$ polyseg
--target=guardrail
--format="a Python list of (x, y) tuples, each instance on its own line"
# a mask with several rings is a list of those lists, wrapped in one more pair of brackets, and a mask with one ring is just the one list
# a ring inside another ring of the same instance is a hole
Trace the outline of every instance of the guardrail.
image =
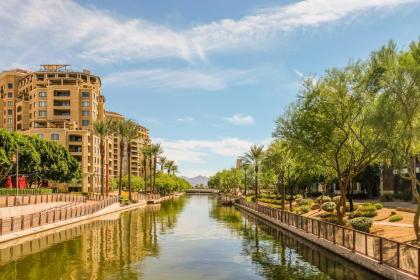
[(35, 213), (11, 217), (0, 219), (0, 236), (10, 233), (35, 227), (57, 222), (75, 218), (87, 215), (92, 214), (112, 204), (119, 202), (118, 196), (110, 196), (110, 197), (99, 200), (93, 204), (85, 204), (68, 207), (59, 209), (59, 208)]
[(243, 206), (280, 222), (286, 225), (297, 229), (347, 249), (352, 252), (359, 254), (372, 259), (380, 263), (409, 274), (418, 278), (420, 277), (420, 247), (415, 246), (408, 244), (399, 242), (339, 225), (281, 210), (253, 203), (249, 203), (244, 199), (240, 199), (239, 204)]
[(138, 202), (139, 201), (143, 200), (147, 201), (158, 200), (161, 198), (160, 194), (152, 194), (136, 193), (132, 193), (132, 199)]
[(0, 196), (0, 207), (10, 207), (26, 205), (43, 203), (56, 202), (85, 202), (86, 200), (85, 196), (72, 194), (46, 194), (44, 195), (35, 195), (13, 196)]

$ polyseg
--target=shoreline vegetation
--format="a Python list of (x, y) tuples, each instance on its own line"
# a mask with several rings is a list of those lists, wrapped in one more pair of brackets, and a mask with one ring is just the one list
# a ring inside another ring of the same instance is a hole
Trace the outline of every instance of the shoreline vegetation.
[[(386, 236), (393, 239), (418, 246), (420, 241), (420, 180), (417, 173), (420, 166), (420, 40), (412, 42), (407, 49), (399, 50), (393, 41), (372, 52), (366, 60), (350, 61), (346, 67), (329, 69), (321, 76), (304, 77), (301, 82), (301, 88), (297, 99), (278, 117), (273, 135), (274, 140), (267, 147), (254, 145), (243, 155), (239, 157), (236, 168), (222, 170), (210, 177), (209, 186), (234, 197), (246, 197), (247, 200), (304, 216), (316, 215), (317, 219), (338, 225)], [(384, 207), (380, 202), (394, 199), (391, 194), (382, 193), (372, 202), (373, 193), (382, 192), (383, 172), (384, 168), (393, 169), (402, 180), (406, 180), (411, 189), (404, 195), (412, 197), (416, 204), (414, 213)]]

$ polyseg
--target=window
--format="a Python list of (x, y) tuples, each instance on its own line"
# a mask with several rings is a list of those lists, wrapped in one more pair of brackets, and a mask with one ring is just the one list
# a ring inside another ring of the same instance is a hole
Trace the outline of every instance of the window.
[(47, 107), (47, 102), (45, 101), (39, 101), (39, 107)]
[(36, 102), (33, 103), (33, 108), (37, 107), (36, 106)]
[(47, 92), (39, 92), (39, 97), (47, 97)]
[(13, 110), (9, 109), (8, 111), (8, 115), (13, 115)]
[(82, 92), (82, 98), (88, 98), (89, 96), (89, 92)]
[(7, 101), (7, 106), (9, 107), (13, 107), (13, 101)]
[(39, 112), (39, 116), (42, 117), (46, 117), (47, 115), (47, 111), (45, 110), (40, 110)]
[(52, 133), (51, 136), (51, 140), (55, 141), (59, 140), (59, 134), (55, 133)]
[(89, 107), (90, 103), (89, 101), (82, 101), (82, 107)]
[(82, 126), (87, 126), (91, 123), (90, 122), (89, 120), (82, 120)]
[(8, 124), (12, 124), (13, 122), (12, 118), (10, 117), (8, 117)]
[(83, 110), (82, 112), (82, 116), (89, 116), (90, 115), (90, 111)]
[(12, 92), (8, 92), (8, 98), (13, 98), (13, 93)]
[(12, 89), (13, 87), (13, 83), (8, 83), (8, 89)]

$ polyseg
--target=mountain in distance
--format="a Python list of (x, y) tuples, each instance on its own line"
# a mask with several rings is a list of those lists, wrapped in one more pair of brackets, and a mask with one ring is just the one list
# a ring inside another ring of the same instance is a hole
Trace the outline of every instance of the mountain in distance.
[(182, 176), (182, 178), (189, 182), (193, 187), (197, 186), (201, 184), (205, 187), (207, 187), (207, 184), (209, 179), (208, 177), (199, 175), (199, 176), (194, 177), (190, 178), (188, 177)]

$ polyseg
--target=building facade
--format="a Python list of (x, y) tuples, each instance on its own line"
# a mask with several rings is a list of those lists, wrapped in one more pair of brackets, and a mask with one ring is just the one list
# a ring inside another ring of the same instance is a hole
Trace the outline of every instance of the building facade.
[[(125, 118), (121, 115), (116, 113), (108, 113), (105, 109), (105, 98), (101, 93), (101, 79), (88, 70), (78, 71), (73, 71), (69, 65), (49, 65), (42, 65), (38, 71), (29, 71), (18, 69), (0, 72), (0, 90), (1, 96), (0, 113), (0, 128), (16, 131), (29, 135), (33, 135), (59, 143), (68, 148), (69, 152), (81, 163), (82, 173), (80, 184), (82, 190), (98, 192), (100, 188), (100, 138), (94, 134), (93, 125), (95, 121), (118, 115), (119, 118)], [(105, 155), (105, 162), (109, 164), (108, 170), (110, 176), (119, 175), (119, 166), (114, 159), (119, 159), (119, 149), (115, 150), (115, 143), (119, 141), (118, 137), (108, 137)], [(147, 129), (139, 126), (139, 138), (135, 143), (151, 143)], [(138, 155), (133, 156), (133, 175), (139, 175), (138, 168)]]

